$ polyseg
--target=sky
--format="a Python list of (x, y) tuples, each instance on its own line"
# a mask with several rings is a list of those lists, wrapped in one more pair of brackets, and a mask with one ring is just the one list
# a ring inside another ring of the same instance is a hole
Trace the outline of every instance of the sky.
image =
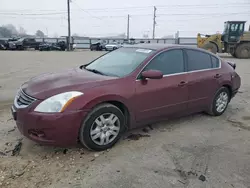
[[(179, 31), (180, 36), (187, 37), (195, 37), (198, 32), (206, 34), (210, 34), (223, 31), (224, 25), (224, 21), (231, 20), (242, 20), (247, 21), (247, 30), (250, 24), (250, 0), (211, 0), (207, 1), (201, 0), (180, 0), (176, 1), (172, 0), (127, 0), (123, 1), (119, 0), (71, 0), (71, 32), (80, 36), (98, 37), (109, 36), (113, 36), (127, 32), (127, 23), (128, 13), (130, 16), (130, 37), (141, 38), (147, 34), (151, 39), (153, 28), (153, 7), (156, 6), (156, 27), (155, 34), (156, 38), (172, 35)], [(0, 0), (0, 25), (12, 24), (18, 28), (23, 27), (28, 34), (34, 34), (38, 29), (42, 31), (50, 37), (67, 35), (67, 0)]]

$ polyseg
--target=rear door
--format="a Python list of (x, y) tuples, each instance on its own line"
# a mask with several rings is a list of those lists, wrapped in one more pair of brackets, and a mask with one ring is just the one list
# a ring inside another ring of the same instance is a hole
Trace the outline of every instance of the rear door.
[(207, 109), (211, 102), (211, 99), (219, 88), (219, 83), (221, 78), (220, 69), (220, 62), (218, 58), (207, 53), (199, 50), (191, 49), (186, 49), (185, 51), (187, 66), (188, 75), (187, 73), (188, 89), (188, 110), (191, 112), (198, 112)]
[(150, 79), (144, 80), (140, 79), (140, 75), (136, 82), (136, 94), (134, 100), (135, 105), (136, 109), (136, 118), (137, 122), (154, 121), (166, 118), (171, 115), (177, 114), (181, 114), (182, 112), (186, 112), (187, 108), (188, 97), (187, 80), (187, 76), (185, 72), (185, 67), (183, 50), (179, 49), (174, 49), (163, 52), (155, 57), (153, 59), (142, 71), (147, 70), (160, 70), (165, 76), (161, 79), (155, 79), (157, 80)]

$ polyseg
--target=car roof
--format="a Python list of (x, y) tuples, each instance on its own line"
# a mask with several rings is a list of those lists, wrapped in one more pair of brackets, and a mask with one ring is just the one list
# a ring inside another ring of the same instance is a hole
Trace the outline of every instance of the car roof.
[(218, 56), (207, 50), (200, 48), (199, 48), (196, 46), (183, 45), (175, 44), (167, 44), (151, 43), (141, 43), (137, 44), (129, 45), (125, 45), (122, 47), (129, 48), (139, 48), (148, 49), (152, 50), (159, 51), (170, 48), (172, 49), (176, 48), (177, 50), (177, 48), (188, 49), (198, 50), (199, 51), (204, 52), (217, 57), (218, 58), (219, 58)]
[(139, 43), (141, 44), (125, 45), (124, 46), (124, 47), (131, 48), (141, 48), (155, 50), (157, 51), (169, 48), (186, 48), (202, 50), (203, 52), (203, 50), (195, 46), (182, 45), (176, 44), (167, 44), (151, 43)]

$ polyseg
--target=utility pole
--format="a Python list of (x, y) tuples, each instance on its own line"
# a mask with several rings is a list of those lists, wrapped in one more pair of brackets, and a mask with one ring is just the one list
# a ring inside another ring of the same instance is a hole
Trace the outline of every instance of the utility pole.
[(156, 20), (156, 10), (157, 10), (155, 6), (154, 5), (154, 10), (153, 23), (153, 39), (155, 38), (155, 34)]
[(130, 15), (128, 13), (127, 24), (127, 38), (129, 41), (129, 37), (130, 23)]
[(46, 26), (46, 31), (47, 37), (49, 37), (48, 32), (48, 28)]
[(67, 4), (68, 14), (68, 51), (72, 50), (71, 49), (71, 31), (70, 16), (70, 1), (72, 0), (67, 0)]

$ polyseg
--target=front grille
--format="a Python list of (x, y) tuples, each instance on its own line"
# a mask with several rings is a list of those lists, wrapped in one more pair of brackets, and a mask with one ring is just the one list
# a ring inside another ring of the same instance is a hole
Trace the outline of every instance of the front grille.
[(22, 107), (26, 107), (33, 103), (35, 100), (35, 99), (26, 94), (21, 90), (20, 90), (17, 95), (16, 102), (18, 105), (18, 106)]

